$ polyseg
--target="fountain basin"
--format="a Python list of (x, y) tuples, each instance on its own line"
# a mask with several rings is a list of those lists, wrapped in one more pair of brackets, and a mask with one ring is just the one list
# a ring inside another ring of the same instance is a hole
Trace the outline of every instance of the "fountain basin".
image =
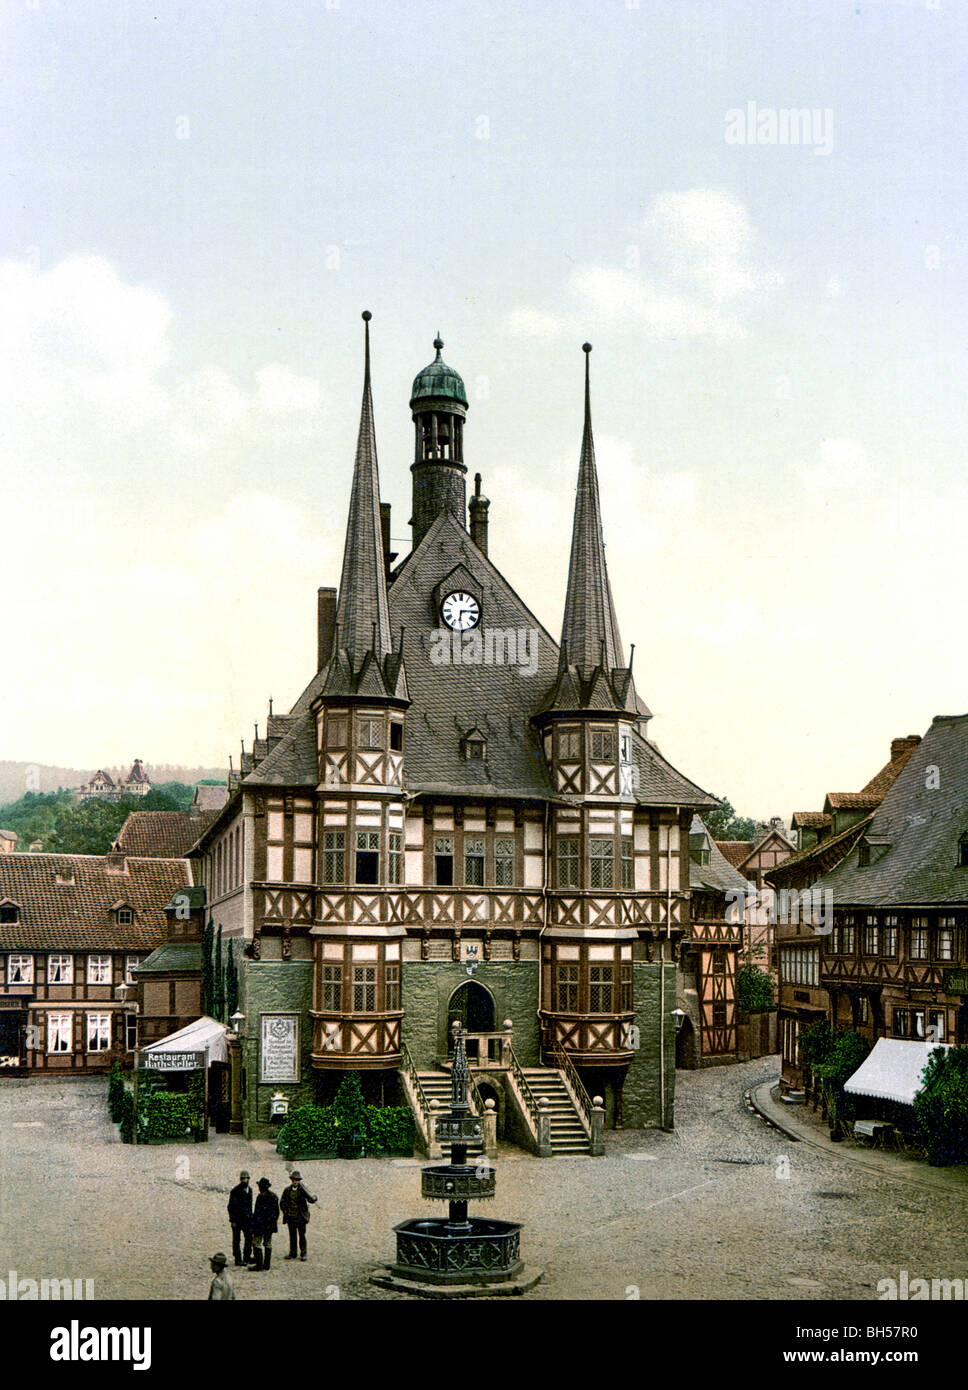
[(430, 1199), (463, 1201), (493, 1198), (495, 1194), (496, 1179), (494, 1168), (482, 1166), (451, 1164), (422, 1168), (421, 1194), (425, 1198)]
[(390, 1272), (402, 1278), (432, 1284), (491, 1284), (514, 1279), (525, 1268), (519, 1256), (521, 1224), (480, 1218), (468, 1218), (466, 1230), (454, 1230), (446, 1219), (412, 1219), (395, 1226), (397, 1259)]

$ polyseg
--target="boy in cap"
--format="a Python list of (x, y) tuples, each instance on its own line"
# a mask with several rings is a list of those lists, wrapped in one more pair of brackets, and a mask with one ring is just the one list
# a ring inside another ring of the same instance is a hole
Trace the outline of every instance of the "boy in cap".
[[(249, 1185), (250, 1177), (249, 1172), (243, 1171), (239, 1174), (239, 1184), (231, 1191), (227, 1208), (232, 1231), (232, 1241), (235, 1266), (242, 1266), (251, 1262), (252, 1252), (251, 1231), (253, 1211), (253, 1195)], [(244, 1251), (241, 1243), (244, 1236)]]
[(306, 1228), (310, 1217), (309, 1206), (317, 1201), (302, 1184), (300, 1171), (294, 1169), (290, 1174), (290, 1186), (283, 1192), (280, 1204), (283, 1222), (289, 1227), (290, 1251), (285, 1259), (295, 1259), (297, 1254), (297, 1236), (299, 1245), (299, 1256), (304, 1262), (307, 1258), (307, 1241)]
[(220, 1252), (210, 1257), (210, 1267), (214, 1276), (211, 1282), (208, 1300), (235, 1300), (235, 1295), (234, 1289), (228, 1276), (225, 1272), (227, 1261), (226, 1256)]

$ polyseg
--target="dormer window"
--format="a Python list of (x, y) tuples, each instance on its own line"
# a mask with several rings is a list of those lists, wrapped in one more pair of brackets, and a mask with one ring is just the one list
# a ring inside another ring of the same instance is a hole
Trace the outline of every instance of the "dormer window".
[(858, 847), (858, 868), (866, 868), (870, 866), (871, 858), (870, 844), (866, 840), (862, 840)]
[(959, 858), (958, 862), (960, 867), (968, 867), (968, 831), (961, 836), (959, 843)]
[(465, 760), (473, 760), (480, 761), (486, 759), (487, 747), (486, 737), (476, 728), (468, 732), (461, 740), (462, 753)]
[(133, 924), (134, 916), (132, 909), (125, 907), (117, 909), (117, 921), (120, 926), (129, 926)]
[(0, 925), (10, 925), (19, 923), (20, 913), (20, 909), (18, 905), (10, 900), (0, 903)]

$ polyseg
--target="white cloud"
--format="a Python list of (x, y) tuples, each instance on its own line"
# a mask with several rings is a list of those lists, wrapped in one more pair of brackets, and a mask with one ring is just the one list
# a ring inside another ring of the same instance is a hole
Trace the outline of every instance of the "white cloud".
[(520, 306), (508, 316), (507, 328), (518, 335), (553, 339), (602, 325), (624, 325), (644, 332), (652, 340), (687, 338), (740, 339), (747, 335), (746, 323), (739, 309), (782, 284), (782, 275), (754, 264), (755, 236), (746, 208), (730, 195), (707, 188), (658, 194), (642, 224), (644, 247), (629, 247), (632, 263), (649, 262), (650, 273), (604, 266), (582, 266), (571, 275), (568, 290), (575, 307), (568, 314), (550, 313), (536, 306)]
[(803, 479), (806, 490), (811, 493), (844, 492), (866, 483), (872, 466), (866, 447), (860, 442), (844, 437), (828, 437), (821, 441), (816, 458), (808, 464), (804, 472)]

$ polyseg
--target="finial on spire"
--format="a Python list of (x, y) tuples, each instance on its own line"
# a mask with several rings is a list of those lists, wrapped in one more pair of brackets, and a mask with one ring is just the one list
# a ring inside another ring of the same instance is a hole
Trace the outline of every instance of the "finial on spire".
[(439, 329), (438, 328), (437, 335), (432, 343), (436, 351), (436, 360), (441, 361), (441, 354), (444, 343), (440, 335)]

